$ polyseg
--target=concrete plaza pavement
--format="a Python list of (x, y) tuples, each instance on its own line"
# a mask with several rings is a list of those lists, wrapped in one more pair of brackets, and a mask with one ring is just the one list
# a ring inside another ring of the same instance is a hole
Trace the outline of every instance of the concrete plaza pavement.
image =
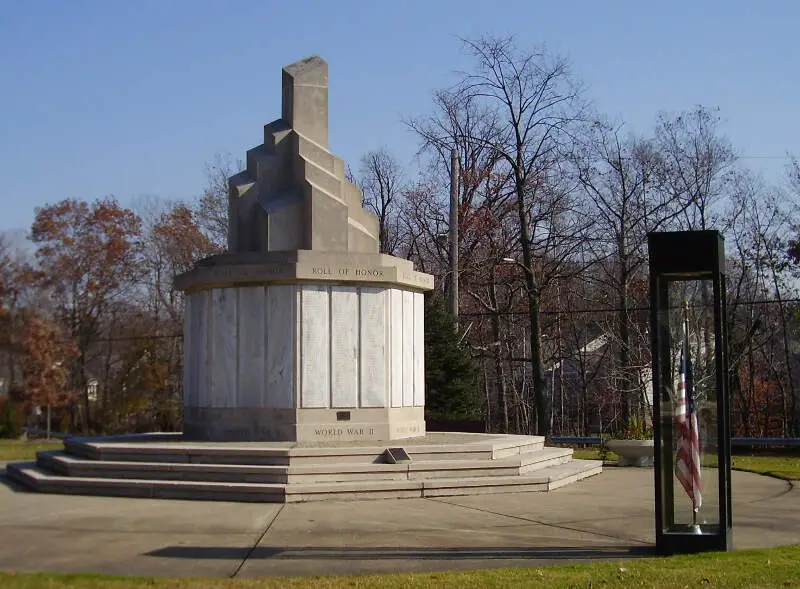
[[(90, 572), (123, 575), (241, 577), (411, 572), (540, 565), (617, 558), (629, 558), (653, 554), (653, 469), (608, 467), (602, 474), (548, 493), (518, 493), (456, 497), (348, 502), (336, 501), (280, 505), (51, 495), (26, 492), (0, 475), (0, 571)], [(734, 544), (737, 549), (760, 548), (800, 543), (800, 491), (792, 483), (755, 474), (733, 471)]]

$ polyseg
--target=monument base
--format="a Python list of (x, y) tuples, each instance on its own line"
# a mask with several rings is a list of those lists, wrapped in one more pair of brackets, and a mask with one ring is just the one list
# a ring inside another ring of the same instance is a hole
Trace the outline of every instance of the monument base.
[(424, 436), (426, 432), (423, 407), (370, 408), (349, 409), (297, 409), (184, 407), (184, 436), (187, 440), (204, 441), (291, 441), (301, 443), (352, 441), (385, 441)]
[[(38, 492), (181, 499), (287, 503), (306, 501), (436, 497), (529, 491), (548, 491), (602, 472), (601, 461), (573, 460), (571, 448), (544, 448), (544, 438), (534, 436), (456, 433), (431, 433), (397, 443), (332, 441), (306, 444), (295, 442), (192, 442), (180, 433), (143, 434), (97, 438), (66, 438), (63, 451), (38, 452), (36, 463), (9, 463), (8, 478)], [(390, 461), (388, 448), (406, 453), (410, 460)]]
[(186, 296), (184, 407), (184, 428), (189, 438), (201, 441), (371, 441), (401, 439), (425, 434), (424, 409), (425, 382), (424, 363), (424, 302), (422, 292), (386, 284), (271, 283), (242, 285), (200, 285)]

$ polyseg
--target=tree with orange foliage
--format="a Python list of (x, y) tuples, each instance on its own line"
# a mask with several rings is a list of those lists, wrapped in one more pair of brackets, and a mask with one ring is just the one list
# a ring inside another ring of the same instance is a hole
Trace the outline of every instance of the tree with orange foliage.
[(133, 211), (121, 207), (112, 197), (90, 203), (72, 199), (36, 209), (30, 237), (38, 246), (36, 256), (39, 266), (38, 284), (51, 292), (57, 317), (76, 346), (77, 353), (69, 367), (69, 388), (81, 391), (84, 413), (81, 423), (84, 433), (88, 433), (91, 428), (86, 368), (90, 349), (100, 332), (103, 313), (113, 302), (122, 298), (141, 274), (140, 257), (141, 220)]
[[(147, 314), (138, 321), (136, 327), (131, 326), (131, 334), (139, 336), (135, 344), (126, 347), (119, 358), (123, 376), (119, 386), (126, 391), (119, 400), (128, 408), (128, 416), (132, 407), (136, 407), (137, 419), (148, 417), (162, 429), (177, 428), (180, 412), (178, 408), (181, 401), (183, 348), (181, 339), (172, 336), (181, 332), (183, 321), (183, 295), (174, 289), (173, 280), (176, 275), (191, 269), (198, 260), (218, 252), (218, 248), (201, 225), (200, 214), (183, 204), (177, 203), (168, 208), (150, 222), (146, 231), (144, 259), (147, 270)], [(120, 405), (119, 414), (127, 412)]]
[(185, 205), (179, 204), (162, 213), (148, 235), (147, 262), (149, 267), (154, 313), (156, 321), (161, 321), (159, 310), (165, 309), (175, 327), (181, 328), (182, 320), (182, 298), (173, 286), (173, 280), (176, 275), (190, 270), (197, 261), (218, 252), (218, 248), (202, 229), (197, 214)]
[(46, 407), (46, 423), (47, 439), (51, 436), (51, 412), (52, 408), (68, 405), (75, 393), (67, 387), (69, 380), (68, 362), (76, 355), (75, 347), (71, 342), (64, 340), (60, 330), (54, 323), (33, 314), (25, 320), (25, 334), (22, 341), (22, 374), (24, 382), (24, 397), (25, 405), (28, 410)]
[(9, 291), (8, 278), (10, 267), (10, 261), (4, 247), (2, 240), (0, 240), (0, 351), (4, 351), (7, 347), (10, 334), (8, 323), (10, 315), (5, 304), (5, 299)]
[(202, 258), (219, 252), (218, 248), (202, 231), (196, 214), (187, 205), (179, 204), (170, 210), (162, 214), (157, 224), (154, 228), (152, 238), (168, 262), (173, 274), (177, 274), (190, 270), (196, 261)]
[[(6, 306), (6, 299), (11, 289), (8, 278), (10, 273), (10, 260), (0, 235), (0, 359), (7, 363), (9, 373), (7, 377), (9, 390), (11, 388), (13, 377), (14, 356), (12, 349), (12, 331), (11, 326), (12, 316)], [(15, 407), (11, 398), (2, 398), (6, 382), (0, 382), (3, 386), (0, 390), (0, 437), (15, 437), (18, 433), (19, 424)]]
[(20, 353), (20, 336), (24, 308), (26, 304), (26, 295), (30, 294), (29, 288), (33, 282), (33, 276), (29, 267), (23, 262), (21, 258), (10, 253), (8, 249), (0, 238), (0, 360), (3, 364), (7, 381), (6, 387), (10, 395), (18, 393), (19, 389), (16, 377), (18, 370), (18, 361)]

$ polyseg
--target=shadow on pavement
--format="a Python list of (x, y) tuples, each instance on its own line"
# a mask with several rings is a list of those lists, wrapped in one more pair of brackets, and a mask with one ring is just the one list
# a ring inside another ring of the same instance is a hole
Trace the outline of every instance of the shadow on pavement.
[[(604, 559), (646, 557), (655, 555), (655, 548), (650, 546), (616, 546), (611, 545), (591, 547), (560, 546), (523, 548), (517, 547), (472, 547), (468, 548), (388, 547), (357, 548), (351, 547), (257, 547), (249, 554), (248, 559), (290, 559), (303, 560), (326, 559), (365, 560), (404, 560), (411, 559), (434, 560), (493, 559)], [(206, 547), (170, 546), (144, 554), (144, 555), (169, 558), (206, 559), (229, 559), (242, 557), (242, 549), (231, 547)]]

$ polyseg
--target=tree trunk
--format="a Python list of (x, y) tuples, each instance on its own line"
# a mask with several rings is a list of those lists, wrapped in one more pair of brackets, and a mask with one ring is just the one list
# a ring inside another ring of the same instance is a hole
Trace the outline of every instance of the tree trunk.
[(748, 408), (745, 414), (745, 422), (746, 426), (745, 435), (747, 437), (751, 436), (750, 425), (750, 419), (753, 409), (757, 409), (755, 392), (754, 361), (752, 342), (748, 343), (748, 379), (747, 388), (749, 397)]
[[(796, 423), (797, 407), (797, 396), (795, 392), (794, 380), (791, 368), (791, 356), (785, 306), (777, 278), (773, 269), (773, 281), (779, 304), (783, 343), (784, 359), (787, 377), (789, 399), (786, 399), (784, 394), (783, 404), (784, 406), (784, 424), (788, 421), (790, 425), (788, 429), (789, 435), (800, 436), (800, 423)], [(784, 425), (784, 436), (787, 432), (787, 427)], [(787, 409), (787, 400), (789, 406)]]
[(631, 383), (629, 303), (629, 288), (630, 278), (628, 257), (626, 253), (625, 236), (624, 231), (620, 236), (618, 246), (619, 256), (618, 260), (620, 273), (619, 277), (617, 326), (619, 341), (619, 376), (617, 380), (624, 398), (622, 419), (623, 425), (627, 428), (630, 424), (633, 416), (638, 416), (638, 407), (634, 405)]
[[(503, 360), (501, 357), (501, 351), (500, 346), (496, 346), (494, 352), (495, 376), (498, 385), (501, 410), (503, 433), (509, 433), (509, 424), (508, 393)], [(499, 342), (500, 332), (500, 325), (498, 313), (494, 313), (492, 317), (493, 337), (493, 341)]]
[(509, 433), (509, 423), (508, 394), (503, 363), (501, 356), (501, 334), (500, 315), (498, 309), (497, 296), (495, 278), (495, 269), (493, 265), (490, 270), (489, 301), (492, 311), (491, 318), (492, 338), (492, 342), (495, 376), (500, 404), (502, 423), (502, 433)]
[(522, 178), (517, 178), (516, 187), (517, 205), (520, 222), (520, 238), (523, 260), (529, 319), (533, 398), (535, 413), (536, 425), (534, 433), (538, 435), (549, 435), (549, 420), (545, 387), (544, 368), (542, 359), (540, 313), (540, 294), (533, 268), (533, 257), (530, 231), (525, 204), (524, 183)]
[(84, 435), (89, 435), (91, 430), (90, 417), (90, 409), (89, 390), (85, 370), (85, 357), (82, 351), (80, 355), (79, 381), (81, 385), (81, 390), (83, 402), (84, 413), (82, 427)]
[(486, 407), (486, 416), (485, 423), (486, 431), (493, 431), (492, 401), (488, 381), (488, 371), (486, 365), (487, 363), (484, 357), (481, 362), (483, 373), (484, 394)]

